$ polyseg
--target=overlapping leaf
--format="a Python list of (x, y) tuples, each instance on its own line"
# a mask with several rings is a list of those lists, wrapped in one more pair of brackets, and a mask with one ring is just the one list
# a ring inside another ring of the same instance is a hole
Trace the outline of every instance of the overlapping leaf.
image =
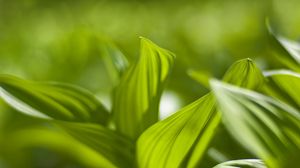
[(273, 71), (269, 71), (265, 72), (265, 75), (268, 80), (268, 81), (263, 90), (266, 94), (272, 97), (275, 97), (297, 108), (298, 109), (300, 109), (300, 74), (287, 70), (275, 70)]
[[(215, 100), (211, 94), (206, 95), (182, 109), (168, 118), (155, 124), (144, 132), (138, 140), (137, 145), (137, 153), (138, 165), (142, 168), (149, 168), (154, 167), (158, 168), (189, 167), (196, 167), (205, 152), (218, 124), (220, 120), (220, 114), (216, 111)], [(232, 66), (224, 76), (224, 80), (228, 82), (252, 89), (259, 87), (263, 82), (263, 76), (250, 59), (246, 59), (237, 62)], [(233, 74), (239, 75), (239, 78), (234, 78)]]
[[(12, 117), (12, 120), (6, 122), (16, 122), (12, 124), (12, 128), (7, 129), (2, 140), (2, 144), (9, 144), (0, 149), (2, 153), (5, 147), (9, 154), (3, 153), (6, 156), (10, 156), (13, 160), (15, 153), (11, 153), (13, 147), (20, 150), (24, 148), (39, 147), (62, 154), (72, 160), (72, 161), (82, 163), (86, 167), (129, 167), (131, 168), (134, 162), (134, 147), (133, 142), (111, 130), (99, 124), (93, 123), (80, 123), (55, 120), (40, 120), (36, 118), (23, 116), (19, 117)], [(22, 141), (18, 140), (22, 139)]]
[(113, 104), (113, 113), (116, 126), (118, 131), (134, 139), (144, 130), (158, 120), (158, 105), (164, 84), (171, 71), (174, 60), (174, 55), (168, 51), (159, 47), (150, 41), (144, 38), (141, 38), (141, 50), (140, 57), (137, 63), (130, 67), (128, 70), (123, 76), (117, 89), (116, 87)]
[(212, 81), (211, 84), (220, 108), (225, 125), (235, 138), (250, 151), (254, 153), (265, 161), (267, 165), (273, 168), (288, 168), (300, 164), (300, 158), (299, 154), (300, 150), (300, 113), (290, 106), (288, 105), (258, 93), (226, 84), (216, 81)]
[(70, 121), (87, 122), (93, 122), (102, 124), (106, 124), (109, 116), (108, 112), (106, 110), (98, 100), (92, 94), (85, 90), (81, 88), (65, 84), (53, 83), (43, 83), (33, 82), (6, 75), (0, 75), (0, 95), (3, 100), (8, 104), (19, 111), (32, 116), (47, 119), (53, 119)]
[(132, 141), (100, 125), (93, 124), (87, 123), (82, 123), (60, 122), (56, 122), (59, 126), (65, 130), (65, 131), (76, 139), (89, 147), (99, 153), (102, 157), (107, 159), (112, 164), (117, 167), (121, 167), (130, 168), (134, 166), (134, 146)]
[(82, 143), (79, 141), (75, 140), (70, 136), (66, 134), (48, 129), (40, 128), (28, 128), (11, 133), (5, 140), (9, 143), (13, 144), (9, 150), (12, 151), (18, 152), (19, 150), (37, 147), (41, 147), (59, 154), (62, 154), (79, 163), (84, 166), (89, 167), (103, 167), (107, 168), (126, 167), (132, 167), (127, 165), (132, 161), (126, 160), (128, 159), (127, 154), (125, 156), (126, 147), (127, 143), (124, 144), (125, 139), (116, 135), (110, 131), (99, 127), (101, 126), (87, 126), (86, 124), (74, 125), (68, 125), (71, 123), (61, 123), (59, 124), (65, 128), (68, 128), (68, 132), (70, 132), (74, 136), (81, 136), (80, 140), (84, 139), (84, 142), (90, 142), (88, 143)]
[(225, 162), (218, 165), (213, 168), (267, 168), (263, 162), (261, 160), (257, 159), (246, 159), (242, 160), (234, 160)]

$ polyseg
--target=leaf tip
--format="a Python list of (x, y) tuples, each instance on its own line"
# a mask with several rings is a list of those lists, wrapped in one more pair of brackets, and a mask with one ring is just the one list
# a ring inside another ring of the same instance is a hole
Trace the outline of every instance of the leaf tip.
[(167, 55), (169, 55), (171, 59), (173, 59), (177, 56), (172, 52), (159, 46), (149, 39), (142, 36), (139, 36), (141, 45), (141, 48), (145, 48), (145, 47), (157, 50), (159, 52), (167, 53)]

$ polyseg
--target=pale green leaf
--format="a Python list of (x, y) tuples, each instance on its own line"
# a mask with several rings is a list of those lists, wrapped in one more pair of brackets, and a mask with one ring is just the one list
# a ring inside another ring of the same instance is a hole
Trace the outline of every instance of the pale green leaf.
[(57, 83), (51, 83), (33, 82), (17, 78), (12, 76), (6, 75), (0, 75), (0, 97), (8, 104), (12, 107), (21, 112), (25, 114), (40, 118), (49, 119), (53, 119), (69, 121), (88, 122), (93, 122), (101, 124), (106, 124), (109, 116), (109, 114), (99, 101), (90, 93), (86, 90), (81, 88), (70, 85)]
[(287, 67), (295, 71), (300, 72), (300, 44), (297, 42), (293, 41), (281, 36), (276, 34), (270, 29), (269, 32), (269, 37), (272, 48), (271, 51), (272, 53), (279, 61), (280, 62)]
[(288, 168), (300, 164), (300, 158), (299, 154), (300, 150), (300, 113), (290, 106), (288, 105), (258, 93), (213, 80), (211, 84), (221, 112), (222, 112), (222, 117), (225, 125), (235, 138), (250, 151), (252, 152), (265, 161), (267, 165), (273, 168)]
[(244, 159), (242, 160), (234, 160), (225, 162), (215, 166), (214, 168), (267, 168), (263, 162), (261, 160), (257, 159)]
[(150, 41), (144, 38), (141, 38), (141, 50), (140, 57), (137, 63), (130, 67), (121, 79), (120, 83), (115, 91), (113, 103), (113, 113), (116, 124), (117, 130), (133, 139), (137, 138), (140, 133), (158, 120), (158, 106), (161, 94), (166, 80), (169, 75), (173, 65), (174, 59), (174, 55), (170, 52), (159, 47)]
[[(137, 144), (137, 155), (138, 165), (142, 168), (150, 168), (154, 167), (159, 168), (188, 167), (196, 167), (200, 161), (210, 142), (220, 121), (220, 115), (216, 110), (215, 101), (211, 94), (208, 94), (180, 110), (166, 119), (155, 124), (145, 131), (139, 138)], [(262, 79), (262, 75), (250, 59), (244, 59), (233, 64), (224, 77), (225, 81), (253, 89), (263, 83)], [(231, 74), (236, 74), (240, 75), (240, 78), (233, 78)]]

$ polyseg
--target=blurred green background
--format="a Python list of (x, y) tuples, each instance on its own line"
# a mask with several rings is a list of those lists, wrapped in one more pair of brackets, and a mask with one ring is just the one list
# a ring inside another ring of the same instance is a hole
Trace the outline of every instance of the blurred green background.
[[(192, 101), (206, 93), (207, 89), (190, 78), (187, 73), (190, 69), (199, 71), (208, 76), (221, 77), (232, 62), (239, 59), (249, 57), (255, 60), (262, 69), (273, 69), (277, 64), (269, 64), (272, 57), (268, 51), (268, 43), (265, 21), (268, 17), (283, 35), (296, 41), (300, 34), (300, 0), (268, 0), (264, 1), (258, 0), (179, 0), (175, 1), (169, 0), (99, 0), (0, 0), (0, 73), (11, 74), (28, 79), (43, 81), (47, 80), (64, 82), (76, 84), (93, 91), (109, 108), (109, 95), (114, 83), (114, 79), (105, 65), (107, 58), (112, 56), (125, 55), (131, 63), (139, 56), (139, 36), (147, 37), (159, 45), (175, 53), (177, 57), (175, 67), (167, 87), (168, 93), (164, 97), (169, 100), (176, 97), (175, 101), (178, 108)], [(0, 167), (10, 166), (10, 161), (18, 158), (22, 164), (34, 162), (34, 167), (76, 167), (81, 164), (69, 159), (62, 154), (58, 155), (44, 149), (38, 148), (30, 150), (30, 159), (7, 149), (14, 144), (9, 142), (6, 133), (25, 127), (34, 127), (36, 121), (28, 117), (28, 122), (22, 115), (15, 112), (1, 103), (0, 120)], [(169, 111), (175, 108), (165, 106)]]

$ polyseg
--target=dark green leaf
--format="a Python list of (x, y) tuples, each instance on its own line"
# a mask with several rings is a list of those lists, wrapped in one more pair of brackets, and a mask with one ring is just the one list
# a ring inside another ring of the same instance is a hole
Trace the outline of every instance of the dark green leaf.
[(124, 73), (128, 66), (128, 62), (126, 58), (120, 50), (118, 50), (116, 46), (112, 43), (106, 42), (108, 43), (102, 44), (99, 46), (102, 58), (107, 71), (111, 80), (114, 85), (117, 85), (119, 81), (122, 74)]

